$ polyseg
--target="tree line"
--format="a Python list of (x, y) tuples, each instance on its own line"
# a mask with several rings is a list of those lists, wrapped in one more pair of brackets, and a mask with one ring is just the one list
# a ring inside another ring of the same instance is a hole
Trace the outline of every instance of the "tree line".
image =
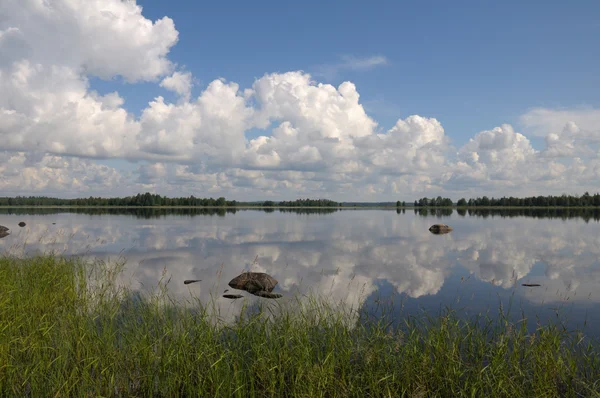
[(531, 207), (553, 207), (557, 206), (566, 207), (600, 207), (600, 194), (598, 193), (591, 195), (586, 191), (582, 196), (578, 196), (563, 194), (559, 196), (547, 195), (549, 196), (533, 196), (522, 198), (511, 197), (491, 198), (485, 196), (467, 200), (462, 197), (457, 203), (457, 207), (498, 206)]
[(426, 197), (414, 201), (414, 207), (426, 207), (430, 206), (435, 207), (449, 207), (453, 206), (453, 201), (449, 198), (442, 198), (440, 195), (436, 198), (432, 198), (430, 199)]
[[(251, 207), (308, 207), (335, 208), (352, 206), (356, 207), (356, 203), (350, 202), (338, 202), (326, 199), (299, 199), (292, 201), (271, 201), (241, 202), (234, 200), (227, 200), (223, 197), (215, 198), (201, 198), (193, 196), (171, 198), (147, 192), (133, 196), (109, 198), (94, 197), (71, 199), (65, 199), (42, 196), (34, 196), (0, 197), (0, 206), (58, 206), (129, 207), (141, 207), (158, 206), (173, 207), (177, 206), (186, 207), (234, 207), (238, 206)], [(581, 196), (563, 194), (559, 196), (533, 196), (521, 198), (513, 197), (490, 198), (486, 196), (468, 199), (462, 198), (456, 203), (456, 207), (600, 207), (600, 192), (593, 195), (586, 192)], [(451, 207), (455, 205), (451, 199), (439, 196), (435, 198), (424, 197), (414, 201), (414, 207)], [(406, 201), (396, 201), (396, 207), (407, 207)], [(378, 205), (393, 206), (393, 202), (383, 202)]]
[[(282, 207), (339, 207), (343, 204), (338, 202), (326, 199), (298, 199), (294, 201), (281, 201), (277, 203), (277, 206)], [(274, 206), (276, 202), (268, 201), (270, 206)], [(264, 206), (268, 206), (266, 201)]]
[[(481, 197), (467, 199), (463, 198), (459, 199), (456, 203), (456, 207), (600, 207), (600, 192), (593, 195), (586, 192), (580, 196), (563, 194), (559, 196), (548, 195), (546, 196), (533, 196), (520, 198), (511, 196), (509, 197), (504, 196), (499, 198), (485, 196)], [(436, 198), (430, 198), (424, 197), (414, 201), (414, 207), (451, 207), (455, 205), (450, 198), (443, 198), (439, 196)], [(397, 207), (406, 207), (405, 202), (397, 201)]]
[(21, 196), (13, 197), (0, 197), (0, 206), (97, 206), (101, 207), (106, 206), (116, 207), (125, 206), (137, 207), (154, 206), (191, 206), (220, 207), (235, 206), (239, 204), (234, 200), (228, 201), (223, 197), (215, 198), (197, 198), (193, 196), (185, 197), (171, 198), (147, 192), (133, 196), (109, 198), (95, 197), (71, 199), (64, 199), (41, 196), (31, 196), (27, 197)]
[(277, 202), (268, 200), (256, 202), (239, 202), (235, 200), (228, 200), (224, 197), (214, 198), (199, 198), (194, 196), (169, 198), (169, 197), (147, 192), (133, 196), (108, 198), (94, 197), (71, 199), (65, 199), (42, 196), (34, 196), (0, 197), (0, 206), (82, 206), (105, 207), (148, 207), (152, 206), (156, 207), (163, 206), (168, 207), (172, 206), (193, 207), (232, 207), (241, 206), (258, 207), (262, 206), (267, 207), (316, 207), (337, 208), (343, 204), (327, 199), (298, 199), (294, 201), (285, 201)]

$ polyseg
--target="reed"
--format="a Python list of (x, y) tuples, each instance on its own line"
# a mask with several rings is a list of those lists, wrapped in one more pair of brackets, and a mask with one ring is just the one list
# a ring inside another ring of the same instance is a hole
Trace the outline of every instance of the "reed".
[(354, 317), (342, 308), (319, 298), (296, 298), (298, 305), (283, 306), (276, 301), (261, 300), (262, 304), (252, 310), (244, 308), (234, 322), (219, 321), (213, 312), (214, 304), (196, 301), (176, 302), (162, 286), (143, 295), (120, 286), (115, 282), (123, 264), (90, 263), (77, 258), (43, 255), (28, 258), (0, 257), (0, 396), (156, 396), (259, 397), (436, 396), (537, 396), (599, 396), (600, 361), (597, 344), (576, 331), (567, 331), (559, 325), (545, 325), (529, 333), (525, 320), (515, 323), (505, 317), (464, 320), (448, 309), (435, 316), (407, 317), (399, 327), (391, 327), (390, 314), (371, 319), (363, 314)]

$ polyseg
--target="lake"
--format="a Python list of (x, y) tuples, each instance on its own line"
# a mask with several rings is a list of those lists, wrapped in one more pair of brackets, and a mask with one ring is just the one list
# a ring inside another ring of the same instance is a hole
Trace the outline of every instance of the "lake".
[[(359, 209), (318, 211), (306, 209), (279, 211), (248, 210), (166, 209), (80, 209), (73, 211), (54, 209), (0, 209), (0, 224), (9, 227), (11, 234), (0, 240), (0, 252), (20, 255), (51, 251), (112, 261), (123, 259), (127, 261), (123, 278), (133, 289), (152, 289), (163, 278), (171, 295), (182, 300), (192, 296), (204, 301), (214, 299), (223, 314), (234, 314), (245, 304), (268, 300), (230, 289), (226, 283), (244, 270), (267, 272), (280, 282), (275, 290), (289, 297), (312, 293), (349, 306), (362, 305), (362, 309), (377, 315), (382, 302), (393, 302), (396, 319), (425, 312), (434, 315), (446, 307), (451, 307), (464, 317), (488, 312), (495, 317), (501, 306), (515, 317), (527, 316), (531, 327), (558, 318), (570, 328), (584, 329), (587, 334), (600, 336), (600, 317), (596, 315), (600, 307), (600, 213), (596, 210), (433, 210)], [(446, 235), (434, 235), (427, 230), (434, 223), (447, 223), (455, 229)], [(233, 301), (221, 297), (225, 289), (246, 295), (244, 299)], [(199, 283), (184, 285), (184, 279), (203, 279)], [(522, 283), (539, 284), (539, 287), (523, 287)], [(17, 225), (21, 220), (28, 224), (22, 228)]]

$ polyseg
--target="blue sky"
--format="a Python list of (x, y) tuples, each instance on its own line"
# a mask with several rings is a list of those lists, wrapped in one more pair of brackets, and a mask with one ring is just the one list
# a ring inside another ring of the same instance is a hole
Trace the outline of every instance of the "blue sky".
[[(266, 73), (304, 70), (320, 81), (337, 85), (348, 79), (356, 84), (364, 105), (383, 127), (390, 129), (398, 118), (414, 114), (435, 117), (442, 122), (448, 135), (460, 146), (476, 133), (503, 123), (518, 125), (519, 116), (533, 107), (550, 107), (599, 106), (600, 67), (600, 1), (505, 1), (501, 2), (463, 1), (382, 2), (375, 4), (356, 1), (306, 1), (285, 7), (280, 1), (240, 2), (200, 2), (189, 0), (157, 1), (138, 1), (146, 17), (154, 21), (166, 15), (173, 19), (180, 34), (178, 44), (171, 49), (171, 59), (193, 73), (199, 84), (193, 91), (196, 95), (212, 80), (221, 77), (247, 87)], [(169, 96), (151, 84), (120, 86), (106, 83), (98, 86), (111, 90), (118, 88), (132, 110), (142, 109), (158, 93)], [(335, 76), (319, 76), (321, 66), (340, 64), (344, 55), (362, 58), (383, 55), (388, 61), (386, 65), (358, 71), (341, 68)]]
[(0, 11), (0, 91), (8, 93), (0, 98), (0, 173), (0, 189), (12, 193), (40, 193), (73, 196), (134, 194), (140, 191), (249, 198), (290, 199), (311, 196), (366, 200), (406, 199), (422, 196), (518, 195), (594, 191), (600, 184), (600, 45), (600, 2), (533, 1), (307, 2), (219, 2), (136, 0), (57, 0), (39, 3), (3, 0)]

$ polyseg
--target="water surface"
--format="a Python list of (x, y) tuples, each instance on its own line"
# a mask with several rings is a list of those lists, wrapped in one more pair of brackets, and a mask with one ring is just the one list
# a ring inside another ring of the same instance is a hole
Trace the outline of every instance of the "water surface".
[[(600, 317), (596, 316), (600, 307), (600, 218), (597, 211), (544, 210), (490, 211), (423, 210), (419, 211), (371, 210), (286, 211), (181, 209), (176, 211), (162, 209), (124, 210), (81, 209), (75, 212), (53, 209), (0, 209), (0, 224), (9, 227), (11, 234), (0, 240), (0, 251), (11, 253), (53, 252), (107, 259), (124, 258), (127, 262), (125, 275), (134, 290), (155, 287), (160, 279), (170, 280), (167, 286), (171, 295), (183, 299), (192, 295), (207, 301), (215, 298), (221, 311), (235, 313), (246, 299), (253, 303), (262, 299), (246, 294), (243, 300), (231, 301), (221, 297), (229, 280), (245, 270), (267, 272), (280, 282), (275, 290), (287, 297), (310, 292), (350, 306), (362, 303), (363, 309), (377, 313), (377, 303), (393, 301), (396, 318), (425, 311), (433, 314), (448, 305), (466, 316), (487, 312), (494, 317), (501, 306), (506, 310), (510, 305), (515, 316), (525, 315), (533, 325), (556, 317), (557, 309), (569, 328), (585, 328), (588, 334), (600, 335)], [(440, 222), (450, 224), (455, 230), (445, 235), (434, 235), (428, 231), (429, 226)], [(203, 279), (198, 284), (183, 285), (184, 279)], [(537, 287), (522, 287), (523, 283), (541, 284)], [(21, 220), (27, 223), (23, 228), (16, 226)]]

